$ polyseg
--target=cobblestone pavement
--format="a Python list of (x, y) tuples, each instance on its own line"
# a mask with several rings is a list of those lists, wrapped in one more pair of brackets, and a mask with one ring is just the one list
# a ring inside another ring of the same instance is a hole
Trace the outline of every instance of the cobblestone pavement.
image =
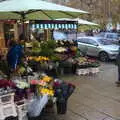
[(117, 67), (112, 63), (102, 63), (100, 70), (100, 73), (96, 75), (84, 76), (70, 76), (72, 75), (62, 77), (63, 80), (69, 81), (75, 84), (77, 88), (76, 89), (74, 93), (70, 98), (68, 102), (68, 110), (66, 115), (57, 115), (57, 120), (120, 120), (120, 87), (116, 87), (115, 82), (116, 80), (117, 82)]

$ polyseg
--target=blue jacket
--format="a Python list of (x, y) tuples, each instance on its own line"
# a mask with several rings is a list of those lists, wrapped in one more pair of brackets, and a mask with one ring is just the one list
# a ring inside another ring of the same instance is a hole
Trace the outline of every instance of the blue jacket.
[(8, 52), (7, 57), (8, 65), (11, 67), (9, 68), (16, 69), (16, 66), (20, 63), (21, 59), (21, 58), (23, 55), (23, 49), (21, 45), (17, 45), (13, 46)]

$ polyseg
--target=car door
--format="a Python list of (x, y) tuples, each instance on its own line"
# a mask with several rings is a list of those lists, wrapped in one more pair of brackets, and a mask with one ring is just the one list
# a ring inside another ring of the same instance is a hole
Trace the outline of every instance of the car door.
[(95, 40), (91, 39), (87, 39), (88, 43), (87, 48), (87, 55), (94, 56), (98, 56), (99, 51), (99, 47), (97, 42)]
[(77, 40), (78, 46), (78, 47), (82, 53), (86, 54), (87, 52), (88, 46), (87, 48), (88, 44), (85, 38), (81, 38)]

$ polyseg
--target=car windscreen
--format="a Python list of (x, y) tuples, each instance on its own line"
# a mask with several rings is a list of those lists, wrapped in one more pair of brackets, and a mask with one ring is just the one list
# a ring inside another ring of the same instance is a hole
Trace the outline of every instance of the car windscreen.
[(120, 32), (118, 35), (119, 39), (120, 37)]
[(105, 33), (99, 33), (99, 34), (95, 36), (99, 37), (104, 37), (105, 35)]
[(115, 39), (118, 39), (118, 34), (116, 33), (111, 33), (113, 34), (109, 34), (108, 33), (107, 38)]
[(98, 42), (103, 45), (111, 45), (112, 43), (106, 39), (98, 39)]

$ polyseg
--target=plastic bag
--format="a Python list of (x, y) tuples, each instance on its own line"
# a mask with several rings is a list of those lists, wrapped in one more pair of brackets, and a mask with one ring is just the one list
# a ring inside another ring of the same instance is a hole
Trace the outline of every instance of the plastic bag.
[(67, 100), (72, 94), (74, 92), (75, 88), (75, 86), (69, 83), (64, 83), (66, 82), (59, 84), (56, 86), (55, 87), (55, 95), (58, 99), (58, 100), (63, 97), (64, 98)]
[(75, 86), (71, 84), (68, 84), (68, 98), (71, 96), (75, 89)]
[(35, 117), (39, 116), (43, 108), (44, 108), (48, 101), (48, 96), (47, 95), (41, 96), (43, 97), (40, 96), (33, 100), (33, 101), (28, 107), (28, 113), (30, 117)]

